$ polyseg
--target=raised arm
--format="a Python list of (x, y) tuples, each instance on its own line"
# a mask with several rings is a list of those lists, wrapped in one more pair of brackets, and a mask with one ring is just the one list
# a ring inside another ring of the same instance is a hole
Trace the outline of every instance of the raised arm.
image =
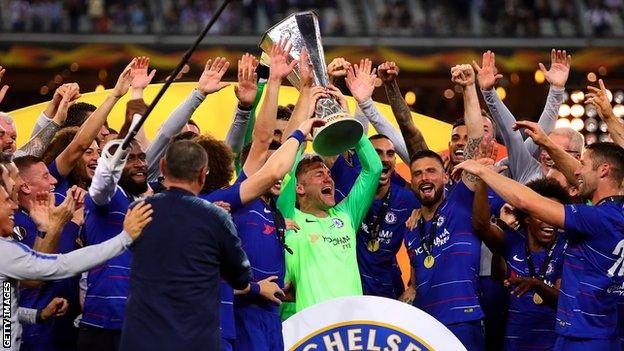
[(409, 157), (413, 156), (416, 152), (428, 149), (426, 142), (423, 135), (413, 122), (410, 109), (404, 100), (396, 80), (399, 70), (398, 66), (393, 62), (386, 62), (378, 67), (378, 74), (384, 85), (390, 106), (397, 121), (407, 149)]
[(356, 146), (355, 150), (361, 163), (362, 168), (349, 194), (335, 207), (339, 210), (343, 210), (350, 215), (355, 232), (357, 231), (367, 212), (374, 199), (382, 169), (382, 165), (379, 157), (367, 137), (364, 133)]
[(620, 146), (624, 148), (624, 125), (620, 122), (613, 112), (613, 110), (608, 98), (605, 85), (601, 78), (599, 81), (599, 88), (588, 86), (589, 92), (586, 96), (585, 104), (593, 104), (600, 117), (607, 125), (609, 133), (613, 141)]
[(245, 205), (257, 198), (268, 190), (277, 182), (283, 178), (292, 168), (297, 156), (298, 149), (313, 128), (324, 125), (324, 121), (316, 118), (306, 119), (300, 126), (273, 154), (259, 170), (241, 183), (240, 188), (240, 195), (242, 204)]
[(514, 126), (514, 128), (523, 128), (525, 132), (535, 143), (543, 148), (549, 155), (554, 162), (556, 167), (566, 178), (571, 185), (578, 186), (578, 180), (574, 174), (580, 165), (579, 161), (556, 144), (548, 137), (537, 123), (526, 121), (519, 121)]
[(227, 87), (228, 83), (220, 82), (223, 76), (229, 67), (229, 62), (224, 58), (218, 57), (214, 60), (208, 60), (199, 81), (197, 88), (193, 90), (189, 96), (167, 119), (160, 128), (153, 142), (150, 146), (146, 153), (148, 164), (148, 181), (156, 181), (160, 173), (159, 166), (159, 162), (166, 152), (170, 139), (182, 130), (197, 108), (204, 100), (206, 96)]
[(66, 254), (52, 255), (41, 254), (16, 241), (6, 239), (0, 240), (0, 273), (5, 276), (20, 280), (53, 280), (67, 278), (88, 270), (120, 254), (139, 236), (142, 230), (151, 220), (152, 211), (150, 205), (142, 204), (136, 206), (128, 212), (124, 221), (124, 231), (116, 236), (102, 243), (85, 247)]
[[(478, 151), (482, 144), (484, 136), (483, 124), (475, 84), (475, 74), (472, 66), (467, 64), (455, 66), (451, 69), (452, 81), (462, 86), (463, 91), (464, 111), (464, 115), (465, 123), (467, 128), (468, 140), (465, 150), (465, 159), (476, 159)], [(477, 180), (471, 174), (463, 173), (462, 179), (468, 188), (474, 191)]]
[(497, 80), (503, 77), (501, 74), (496, 74), (497, 70), (495, 66), (495, 54), (490, 51), (486, 51), (483, 55), (481, 66), (473, 61), (474, 68), (478, 73), (478, 80), (481, 91), (487, 106), (496, 124), (505, 145), (508, 151), (508, 158), (510, 171), (514, 179), (524, 184), (534, 179), (542, 178), (543, 174), (541, 166), (525, 146), (525, 142), (520, 132), (514, 131), (512, 127), (516, 120), (512, 113), (511, 113), (493, 88)]
[(299, 64), (300, 88), (300, 94), (294, 110), (282, 134), (282, 142), (284, 142), (289, 135), (308, 118), (313, 114), (315, 104), (307, 103), (303, 103), (312, 99), (313, 93), (313, 89), (320, 90), (318, 89), (326, 90), (322, 87), (316, 87), (312, 88), (314, 74), (311, 63), (310, 63), (307, 49), (305, 47), (301, 50)]
[[(50, 110), (54, 112), (51, 119), (47, 117), (44, 112), (40, 115), (34, 127), (31, 139), (16, 152), (16, 156), (29, 155), (41, 157), (49, 145), (58, 130), (60, 130), (65, 123), (67, 116), (67, 110), (72, 103), (80, 97), (79, 88), (78, 84), (74, 83), (69, 83), (58, 88), (52, 101), (48, 104), (53, 106), (53, 109), (48, 108), (46, 111)], [(68, 100), (62, 100), (65, 96)], [(56, 100), (60, 98), (58, 102)]]
[[(279, 92), (282, 80), (291, 73), (298, 61), (293, 60), (290, 64), (286, 62), (292, 46), (286, 38), (282, 38), (278, 43), (273, 45), (270, 56), (270, 72), (263, 104), (260, 109), (254, 127), (252, 137), (252, 144), (246, 161), (243, 167), (245, 174), (249, 177), (260, 169), (267, 159), (269, 146), (272, 142), (277, 116)], [(258, 79), (249, 67), (246, 73), (252, 75), (254, 80)]]
[(491, 188), (507, 202), (515, 208), (528, 214), (528, 215), (541, 220), (558, 228), (564, 228), (564, 221), (565, 217), (564, 206), (560, 203), (540, 195), (531, 189), (515, 181), (504, 176), (474, 160), (467, 160), (456, 166), (454, 172), (456, 174), (460, 172), (473, 174), (475, 176), (480, 178)]
[(487, 186), (482, 181), (478, 181), (476, 185), (475, 194), (473, 204), (473, 226), (475, 233), (486, 245), (491, 251), (497, 254), (503, 254), (505, 241), (504, 238), (504, 232), (496, 225), (492, 224), (487, 191)]
[(258, 60), (252, 55), (246, 52), (238, 62), (237, 70), (238, 84), (234, 90), (236, 96), (238, 100), (238, 104), (234, 114), (233, 121), (227, 133), (225, 142), (232, 150), (236, 154), (240, 153), (246, 142), (245, 138), (251, 117), (252, 111), (257, 104), (256, 98), (259, 93), (260, 97), (263, 94), (259, 91), (258, 76), (255, 69), (258, 67)]
[[(145, 113), (147, 106), (143, 100), (144, 90), (150, 83), (156, 74), (156, 70), (152, 70), (148, 76), (148, 69), (150, 60), (149, 57), (138, 57), (132, 67), (133, 81), (132, 79), (131, 99), (127, 102), (126, 116), (126, 120), (119, 132), (119, 138), (123, 138), (128, 132), (131, 126), (134, 114), (137, 113), (141, 115)], [(135, 138), (142, 146), (144, 150), (148, 149), (150, 143), (146, 136), (143, 126), (136, 135)]]
[[(129, 89), (133, 78), (132, 68), (137, 59), (133, 59), (123, 71), (120, 75), (114, 88), (101, 105), (94, 111), (80, 128), (76, 135), (66, 149), (62, 151), (56, 159), (56, 163), (59, 173), (63, 176), (67, 176), (76, 165), (82, 156), (85, 150), (89, 148), (97, 136), (101, 128), (105, 123), (110, 112), (119, 99), (125, 95)], [(65, 96), (58, 110), (57, 114), (67, 110), (64, 108)]]
[(372, 63), (368, 58), (360, 61), (359, 65), (354, 65), (354, 69), (349, 69), (347, 74), (346, 83), (352, 94), (358, 104), (358, 108), (354, 117), (363, 124), (365, 133), (367, 135), (369, 121), (372, 123), (378, 133), (385, 135), (392, 141), (400, 157), (405, 163), (409, 163), (409, 157), (405, 143), (401, 134), (381, 114), (376, 107), (372, 99), (372, 94), (375, 88), (375, 81), (378, 77), (375, 73), (375, 69), (372, 69)]

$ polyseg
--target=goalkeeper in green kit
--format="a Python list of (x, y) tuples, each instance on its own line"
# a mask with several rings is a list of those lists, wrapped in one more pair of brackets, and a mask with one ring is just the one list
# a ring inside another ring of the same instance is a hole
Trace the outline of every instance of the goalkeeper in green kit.
[(356, 233), (373, 201), (382, 170), (382, 164), (375, 150), (366, 135), (362, 136), (354, 150), (361, 161), (362, 169), (351, 191), (345, 199), (336, 205), (334, 196), (335, 186), (329, 169), (320, 157), (308, 155), (302, 159), (285, 180), (277, 204), (284, 217), (295, 222), (299, 228), (296, 232), (292, 230), (288, 231), (285, 238), (286, 244), (292, 250), (292, 254), (286, 253), (286, 270), (285, 283), (290, 282), (294, 291), (296, 312), (315, 304), (338, 297), (363, 295), (356, 254)]

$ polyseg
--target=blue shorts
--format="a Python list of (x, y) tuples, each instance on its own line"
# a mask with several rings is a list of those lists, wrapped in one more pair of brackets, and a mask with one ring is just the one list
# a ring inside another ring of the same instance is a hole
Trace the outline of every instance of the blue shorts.
[(585, 351), (589, 350), (606, 351), (606, 350), (613, 351), (621, 351), (620, 340), (616, 337), (609, 339), (593, 339), (573, 338), (559, 335), (555, 344), (554, 351)]
[(485, 351), (485, 343), (484, 330), (481, 319), (477, 321), (474, 321), (454, 324), (446, 326), (459, 340), (464, 346), (469, 351)]
[(234, 339), (224, 338), (222, 336), (221, 341), (222, 346), (221, 344), (222, 351), (234, 351), (235, 349), (235, 343), (236, 341)]
[(263, 351), (284, 350), (284, 345), (282, 331), (282, 325), (279, 313), (266, 310), (260, 307), (253, 305), (238, 307), (235, 304), (234, 313), (236, 326), (237, 340), (237, 349), (244, 351)]

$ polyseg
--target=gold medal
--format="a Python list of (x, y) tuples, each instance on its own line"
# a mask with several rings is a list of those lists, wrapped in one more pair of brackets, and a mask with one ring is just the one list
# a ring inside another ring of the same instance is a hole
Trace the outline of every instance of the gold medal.
[(539, 305), (543, 303), (544, 302), (540, 295), (539, 295), (536, 293), (534, 293), (533, 298), (533, 302), (537, 305)]
[(380, 243), (378, 239), (372, 239), (368, 242), (367, 247), (367, 249), (371, 252), (375, 252), (379, 250), (380, 244)]
[(429, 256), (426, 256), (423, 263), (424, 267), (428, 269), (432, 268), (435, 262), (435, 258), (431, 255), (427, 255)]

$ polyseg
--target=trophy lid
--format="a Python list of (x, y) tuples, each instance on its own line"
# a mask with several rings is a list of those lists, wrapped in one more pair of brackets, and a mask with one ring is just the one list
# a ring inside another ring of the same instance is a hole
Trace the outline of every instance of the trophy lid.
[[(273, 26), (263, 34), (259, 47), (266, 53), (270, 53), (272, 45), (278, 42), (283, 37), (287, 37), (292, 45), (292, 49), (289, 56), (288, 62), (300, 59), (301, 50), (306, 47), (309, 54), (309, 58), (314, 70), (314, 80), (316, 85), (327, 86), (329, 82), (326, 71), (326, 67), (319, 26), (318, 15), (313, 11), (305, 11), (292, 14)], [(299, 87), (299, 82), (298, 69), (296, 69), (287, 77), (294, 87)]]

